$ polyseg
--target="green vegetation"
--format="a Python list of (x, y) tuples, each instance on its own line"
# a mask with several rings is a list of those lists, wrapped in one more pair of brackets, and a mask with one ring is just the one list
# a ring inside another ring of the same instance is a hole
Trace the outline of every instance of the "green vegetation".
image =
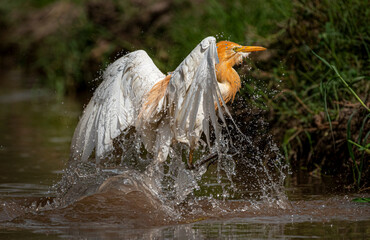
[[(135, 4), (124, 1), (81, 1), (77, 4), (72, 1), (60, 1), (46, 0), (42, 1), (17, 1), (1, 6), (0, 11), (6, 13), (0, 21), (7, 25), (9, 31), (16, 31), (5, 39), (7, 44), (15, 47), (18, 51), (17, 58), (25, 66), (42, 73), (41, 84), (54, 88), (58, 94), (72, 93), (96, 85), (90, 81), (101, 75), (99, 71), (115, 59), (129, 51), (144, 49), (152, 56), (155, 62), (163, 72), (173, 71), (182, 60), (204, 37), (212, 35), (220, 39), (229, 39), (236, 42), (253, 44), (258, 41), (267, 44), (270, 33), (277, 30), (276, 22), (284, 21), (290, 11), (290, 4), (283, 0), (275, 1), (231, 1), (223, 3), (213, 0), (201, 2), (195, 1), (161, 1), (165, 4), (157, 4), (153, 1), (139, 1)], [(48, 21), (53, 22), (44, 32), (36, 30)], [(47, 12), (58, 12), (59, 16), (54, 17)], [(10, 12), (25, 16), (14, 18)], [(43, 17), (45, 21), (36, 21)], [(253, 8), (246, 7), (253, 4)], [(284, 12), (280, 7), (285, 7)]]
[[(353, 117), (355, 113), (353, 113), (350, 117), (348, 121), (347, 128), (347, 139), (348, 151), (351, 158), (353, 164), (352, 167), (352, 173), (354, 182), (357, 186), (361, 186), (362, 174), (364, 170), (364, 164), (369, 164), (365, 162), (365, 155), (369, 155), (370, 153), (369, 149), (370, 145), (370, 143), (366, 143), (368, 142), (368, 138), (370, 134), (370, 131), (367, 131), (365, 136), (363, 137), (362, 137), (365, 129), (365, 125), (366, 125), (370, 116), (370, 114), (367, 114), (364, 118), (360, 127), (357, 142), (354, 142), (351, 138), (351, 122)], [(358, 155), (360, 156), (355, 156), (354, 149), (353, 151), (353, 146), (356, 146), (361, 154)]]
[[(284, 59), (285, 81), (285, 88), (279, 96), (286, 98), (283, 104), (278, 103), (273, 105), (275, 112), (278, 116), (278, 122), (289, 129), (284, 131), (282, 145), (287, 159), (297, 168), (306, 168), (315, 173), (330, 175), (341, 175), (343, 180), (351, 174), (353, 178), (353, 183), (357, 188), (366, 189), (369, 183), (366, 179), (369, 173), (369, 154), (364, 150), (369, 142), (367, 136), (370, 130), (368, 117), (369, 109), (370, 75), (368, 46), (370, 42), (369, 27), (364, 23), (370, 16), (370, 12), (363, 1), (322, 1), (318, 3), (313, 3), (309, 1), (295, 1), (293, 16), (289, 19), (284, 32), (277, 43), (281, 46), (280, 54), (287, 53), (290, 59)], [(363, 146), (352, 150), (353, 145), (351, 141), (357, 138), (357, 144)], [(275, 70), (280, 66), (276, 63)]]
[(352, 200), (353, 202), (366, 203), (370, 203), (370, 198), (356, 198)]
[(212, 35), (221, 40), (225, 39), (244, 44), (266, 46), (270, 50), (262, 54), (255, 54), (252, 61), (247, 62), (252, 71), (244, 67), (238, 70), (243, 77), (243, 88), (240, 94), (252, 108), (264, 109), (264, 114), (268, 116), (286, 159), (291, 165), (293, 170), (305, 169), (319, 177), (323, 175), (338, 175), (360, 190), (369, 189), (369, 148), (370, 48), (370, 28), (367, 23), (370, 18), (370, 10), (367, 1), (356, 0), (320, 1), (296, 0), (292, 2), (283, 0), (264, 0), (260, 1), (242, 0), (236, 1), (198, 0), (128, 1), (108, 1), (94, 0), (64, 1), (47, 0), (41, 1), (25, 1), (15, 0), (0, 6), (0, 26), (3, 26), (0, 50), (5, 57), (4, 64), (12, 65), (16, 62), (29, 71), (37, 73), (41, 80), (35, 83), (50, 87), (60, 94), (75, 94), (96, 87), (102, 68), (128, 51), (144, 48), (163, 72), (172, 71), (202, 38)]

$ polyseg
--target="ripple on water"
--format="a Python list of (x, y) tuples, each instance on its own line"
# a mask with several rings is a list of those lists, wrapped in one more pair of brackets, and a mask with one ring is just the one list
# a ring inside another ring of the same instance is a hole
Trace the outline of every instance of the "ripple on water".
[(369, 204), (354, 203), (346, 196), (338, 196), (317, 200), (306, 201), (302, 200), (290, 202), (283, 208), (277, 204), (264, 201), (236, 200), (219, 200), (207, 197), (191, 197), (179, 205), (168, 205), (148, 188), (146, 180), (136, 173), (126, 173), (107, 178), (104, 182), (97, 187), (94, 193), (80, 197), (75, 201), (65, 206), (58, 205), (59, 199), (32, 198), (24, 199), (7, 200), (1, 205), (0, 216), (0, 223), (5, 226), (55, 233), (65, 233), (66, 229), (77, 231), (81, 234), (90, 234), (94, 232), (98, 234), (105, 232), (130, 234), (133, 229), (156, 229), (174, 224), (190, 224), (198, 230), (207, 225), (209, 227), (219, 225), (218, 221), (222, 221), (224, 225), (230, 222), (244, 224), (286, 224), (312, 222), (322, 223), (336, 221), (345, 221), (349, 222), (362, 221), (369, 221), (370, 209)]

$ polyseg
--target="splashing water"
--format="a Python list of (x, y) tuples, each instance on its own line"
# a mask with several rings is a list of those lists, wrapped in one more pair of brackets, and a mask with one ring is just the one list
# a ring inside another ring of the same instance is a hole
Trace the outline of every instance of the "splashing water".
[[(207, 200), (213, 207), (222, 206), (221, 202), (229, 200), (243, 200), (245, 204), (231, 211), (241, 211), (251, 207), (259, 208), (260, 204), (278, 208), (285, 208), (289, 206), (283, 187), (285, 176), (286, 166), (281, 163), (281, 156), (276, 145), (272, 140), (271, 136), (263, 132), (264, 121), (260, 117), (250, 122), (249, 129), (241, 129), (236, 126), (233, 119), (227, 119), (228, 127), (224, 127), (220, 146), (208, 150), (204, 141), (194, 155), (201, 158), (219, 150), (218, 155), (213, 164), (208, 163), (191, 170), (187, 168), (185, 163), (188, 155), (189, 148), (182, 144), (178, 144), (171, 148), (168, 161), (158, 165), (152, 164), (152, 156), (144, 149), (138, 136), (131, 130), (126, 132), (120, 141), (115, 142), (116, 150), (98, 164), (93, 159), (85, 164), (72, 161), (70, 166), (65, 171), (63, 178), (55, 187), (59, 195), (54, 201), (55, 206), (62, 207), (90, 196), (110, 191), (117, 191), (126, 195), (134, 192), (143, 194), (154, 208), (161, 211), (172, 220), (178, 220), (184, 217), (184, 213), (194, 212), (198, 215), (200, 210), (194, 207)], [(247, 111), (247, 115), (252, 114)], [(242, 131), (250, 135), (245, 135)]]

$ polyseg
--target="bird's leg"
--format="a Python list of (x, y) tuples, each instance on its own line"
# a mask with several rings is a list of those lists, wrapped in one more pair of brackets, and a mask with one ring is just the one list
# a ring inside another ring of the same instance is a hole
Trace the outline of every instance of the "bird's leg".
[(190, 169), (194, 169), (194, 167), (192, 163), (193, 159), (194, 148), (192, 147), (190, 147), (189, 157), (188, 160), (187, 165), (188, 163), (188, 168)]
[(188, 169), (195, 170), (193, 169), (198, 169), (203, 165), (207, 164), (207, 169), (208, 167), (208, 166), (212, 164), (217, 158), (218, 157), (218, 153), (217, 152), (211, 153), (208, 155), (204, 157), (197, 161), (195, 165), (192, 163), (194, 150), (193, 148), (190, 148), (189, 156), (187, 164), (188, 165)]
[(203, 165), (207, 164), (207, 168), (217, 159), (218, 155), (218, 153), (216, 152), (212, 153), (210, 153), (210, 154), (197, 161), (197, 162), (194, 167), (196, 169), (198, 169)]

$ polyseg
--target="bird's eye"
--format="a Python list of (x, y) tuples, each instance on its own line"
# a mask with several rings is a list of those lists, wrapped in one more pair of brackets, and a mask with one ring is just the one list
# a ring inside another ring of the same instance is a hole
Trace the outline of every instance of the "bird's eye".
[(234, 46), (233, 51), (237, 52), (237, 51), (239, 48), (240, 47), (235, 47)]

